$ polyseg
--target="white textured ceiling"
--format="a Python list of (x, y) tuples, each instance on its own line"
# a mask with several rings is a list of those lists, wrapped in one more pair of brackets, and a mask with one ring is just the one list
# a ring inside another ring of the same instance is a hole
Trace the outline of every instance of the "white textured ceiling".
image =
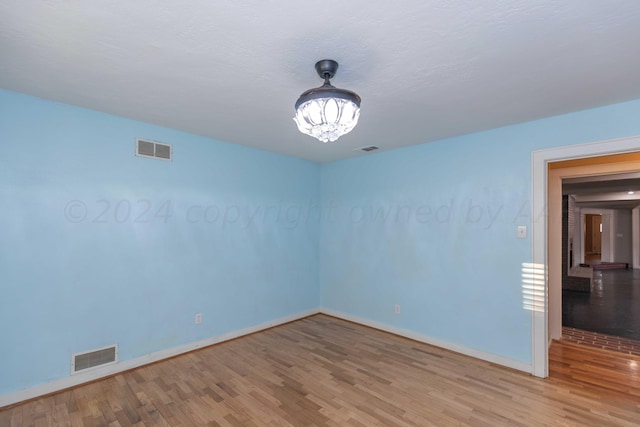
[[(223, 1), (201, 0), (68, 0), (62, 1), (0, 0), (0, 87), (228, 141), (321, 162), (367, 154), (352, 149), (374, 144), (385, 150), (622, 101), (640, 98), (640, 0), (541, 0), (481, 1), (463, 0), (342, 1), (270, 0)], [(294, 102), (302, 91), (322, 84), (314, 69), (315, 61), (326, 58), (338, 60), (340, 68), (332, 84), (357, 92), (362, 98), (361, 120), (355, 130), (332, 144), (324, 144), (298, 132), (292, 119)]]

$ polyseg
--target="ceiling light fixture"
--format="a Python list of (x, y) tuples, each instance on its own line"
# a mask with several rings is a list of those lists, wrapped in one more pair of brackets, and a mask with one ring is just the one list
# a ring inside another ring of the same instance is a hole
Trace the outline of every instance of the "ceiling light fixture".
[(295, 105), (296, 113), (294, 120), (301, 132), (314, 137), (323, 142), (333, 142), (343, 135), (350, 132), (357, 124), (360, 112), (361, 98), (352, 91), (336, 88), (330, 84), (330, 79), (334, 77), (339, 64), (334, 60), (326, 59), (316, 62), (315, 67), (318, 75), (325, 80), (323, 86), (307, 90), (301, 94)]

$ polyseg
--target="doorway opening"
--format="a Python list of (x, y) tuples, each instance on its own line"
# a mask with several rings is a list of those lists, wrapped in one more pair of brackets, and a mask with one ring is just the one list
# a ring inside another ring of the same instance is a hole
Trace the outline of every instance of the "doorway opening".
[[(635, 190), (640, 187), (640, 173), (633, 171), (619, 173), (563, 178), (562, 185), (563, 218), (562, 222), (563, 246), (569, 245), (569, 257), (563, 251), (562, 292), (562, 340), (628, 353), (640, 351), (640, 328), (635, 320), (640, 314), (640, 272), (628, 268), (632, 266), (633, 236), (639, 236), (639, 227), (632, 222), (633, 210), (640, 205), (640, 198), (635, 195)], [(602, 157), (601, 164), (608, 164), (607, 159)], [(567, 173), (575, 172), (567, 166)]]
[(545, 269), (543, 309), (532, 311), (532, 374), (541, 377), (548, 377), (549, 346), (552, 340), (562, 338), (562, 251), (562, 180), (568, 178), (609, 174), (633, 171), (640, 171), (640, 137), (629, 138), (541, 150), (532, 152), (532, 179), (533, 183), (532, 210), (532, 263)]
[(584, 237), (585, 255), (584, 264), (591, 266), (594, 264), (599, 264), (602, 259), (602, 214), (585, 214), (584, 223)]

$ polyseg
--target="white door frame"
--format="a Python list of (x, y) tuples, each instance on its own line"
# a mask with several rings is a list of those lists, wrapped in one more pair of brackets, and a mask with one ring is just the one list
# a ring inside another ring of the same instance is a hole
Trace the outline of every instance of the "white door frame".
[[(532, 374), (539, 377), (548, 377), (548, 350), (550, 342), (549, 324), (550, 308), (549, 300), (554, 299), (553, 309), (555, 318), (559, 307), (561, 315), (561, 272), (553, 272), (554, 277), (550, 277), (548, 270), (548, 227), (549, 211), (547, 203), (548, 197), (548, 166), (550, 162), (639, 151), (640, 143), (640, 137), (626, 138), (540, 150), (532, 152), (532, 243), (532, 263), (547, 272), (544, 276), (543, 300), (541, 304), (542, 310), (531, 310), (532, 322)], [(551, 213), (557, 216), (557, 211)]]

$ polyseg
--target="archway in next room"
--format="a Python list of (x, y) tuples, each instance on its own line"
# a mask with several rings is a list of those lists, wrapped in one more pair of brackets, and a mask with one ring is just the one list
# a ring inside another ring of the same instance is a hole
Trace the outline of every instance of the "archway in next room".
[(602, 175), (632, 171), (640, 171), (640, 137), (630, 138), (564, 147), (532, 152), (533, 201), (532, 206), (532, 262), (536, 269), (546, 270), (542, 280), (543, 284), (539, 290), (542, 300), (538, 305), (539, 309), (531, 310), (532, 318), (532, 373), (537, 376), (544, 377), (548, 376), (548, 351), (551, 340), (562, 338), (562, 180), (586, 175)]

